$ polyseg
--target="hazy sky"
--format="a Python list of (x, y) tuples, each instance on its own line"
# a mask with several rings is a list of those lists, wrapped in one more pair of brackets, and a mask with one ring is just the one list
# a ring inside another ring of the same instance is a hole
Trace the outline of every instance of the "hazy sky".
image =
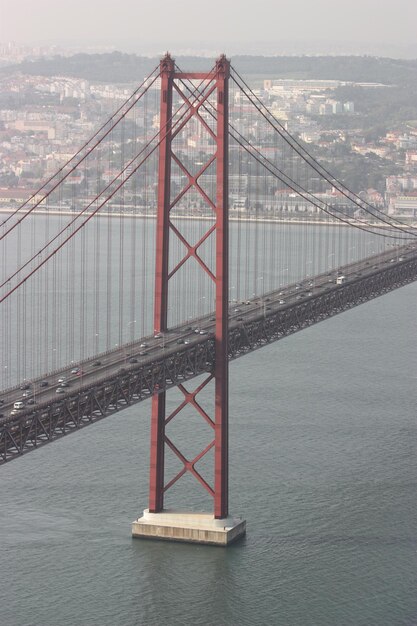
[(350, 52), (417, 57), (417, 0), (154, 0), (0, 0), (0, 42), (13, 41), (21, 43), (54, 43), (64, 45), (107, 45), (130, 51), (147, 52), (160, 52), (166, 49), (178, 54), (182, 51), (235, 53), (247, 51), (251, 53), (314, 52)]

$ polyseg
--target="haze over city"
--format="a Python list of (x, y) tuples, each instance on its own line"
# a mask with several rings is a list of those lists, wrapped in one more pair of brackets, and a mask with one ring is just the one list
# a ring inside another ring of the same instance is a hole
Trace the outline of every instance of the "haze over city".
[(417, 0), (257, 0), (71, 0), (0, 0), (0, 563), (1, 626), (416, 626), (417, 448), (416, 397), (417, 340)]
[(221, 50), (231, 54), (366, 54), (410, 58), (417, 57), (415, 26), (417, 22), (417, 3), (409, 0), (399, 0), (395, 3), (388, 0), (354, 0), (348, 3), (336, 3), (330, 0), (318, 0), (313, 3), (305, 0), (288, 3), (280, 3), (273, 0), (262, 0), (255, 5), (247, 0), (212, 0), (209, 5), (186, 0), (160, 2), (127, 0), (121, 5), (113, 0), (105, 3), (95, 0), (57, 3), (53, 0), (20, 0), (13, 2), (3, 0), (0, 15), (0, 42), (13, 41), (24, 43), (89, 48), (112, 48), (144, 54), (159, 54), (168, 48), (176, 54), (187, 53), (211, 56)]

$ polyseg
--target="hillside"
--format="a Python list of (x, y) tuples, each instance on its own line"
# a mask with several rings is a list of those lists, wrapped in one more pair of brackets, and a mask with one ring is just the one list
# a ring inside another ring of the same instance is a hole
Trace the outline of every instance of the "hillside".
[[(363, 56), (317, 57), (302, 56), (278, 57), (246, 56), (236, 56), (231, 59), (237, 71), (246, 75), (276, 78), (285, 77), (312, 79), (336, 79), (359, 82), (379, 82), (391, 85), (417, 85), (417, 60), (411, 61)], [(93, 81), (120, 83), (140, 81), (159, 63), (159, 58), (151, 58), (117, 52), (107, 54), (79, 54), (69, 57), (58, 56), (53, 58), (21, 63), (0, 70), (1, 77), (17, 72), (26, 74), (48, 76), (59, 75), (72, 76)], [(211, 61), (205, 58), (193, 57), (176, 57), (177, 64), (183, 69), (205, 70), (210, 67)]]

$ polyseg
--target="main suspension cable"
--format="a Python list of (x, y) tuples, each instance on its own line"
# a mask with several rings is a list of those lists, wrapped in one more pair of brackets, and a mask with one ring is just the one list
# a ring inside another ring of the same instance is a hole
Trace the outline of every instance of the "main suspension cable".
[[(334, 186), (341, 194), (355, 204), (359, 208), (394, 228), (400, 228), (404, 232), (407, 225), (393, 217), (391, 219), (399, 224), (398, 226), (387, 220), (386, 214), (382, 211), (361, 198), (354, 192), (349, 189), (313, 157), (300, 142), (292, 136), (272, 114), (256, 94), (251, 89), (248, 85), (235, 69), (231, 68), (233, 72), (242, 82), (245, 87), (231, 74), (231, 78), (242, 91), (246, 97), (272, 127), (292, 148), (302, 159), (307, 161), (312, 168), (330, 184)], [(408, 234), (417, 237), (417, 232), (407, 230)], [(384, 218), (375, 216), (374, 210), (384, 216)], [(369, 207), (373, 210), (366, 209), (365, 206)], [(246, 88), (251, 95), (247, 93)]]
[[(89, 148), (86, 152), (51, 189), (46, 192), (41, 199), (34, 203), (32, 207), (26, 211), (22, 217), (0, 236), (0, 241), (5, 237), (41, 204), (44, 200), (50, 196), (55, 189), (65, 181), (68, 177), (103, 141), (152, 86), (159, 77), (158, 73), (140, 95), (135, 99), (115, 122), (109, 126), (103, 136)], [(21, 205), (14, 210), (0, 225), (3, 226), (42, 191), (45, 187), (77, 157), (106, 127), (111, 121), (138, 92), (145, 85), (157, 68), (155, 68), (152, 72), (123, 104), (77, 152), (73, 157), (72, 157), (51, 177)]]
[[(283, 172), (246, 138), (229, 122), (229, 135), (261, 165), (271, 173), (276, 178), (286, 185), (293, 191), (318, 208), (330, 216), (350, 226), (378, 236), (382, 236), (387, 238), (398, 239), (399, 235), (392, 235), (378, 231), (369, 230), (369, 228), (384, 228), (388, 225), (391, 230), (398, 230), (398, 226), (392, 224), (378, 217), (376, 218), (386, 224), (385, 227), (376, 225), (372, 225), (364, 221), (359, 218), (355, 218), (355, 224), (347, 219), (334, 214), (333, 211), (343, 214), (338, 208), (330, 205), (317, 197), (287, 175)], [(203, 103), (203, 109), (216, 120), (216, 113), (215, 108), (212, 103), (208, 101), (213, 111), (210, 111)], [(414, 236), (417, 234), (406, 229), (401, 229), (401, 234), (407, 233)], [(254, 149), (268, 165), (263, 162), (250, 151)], [(237, 137), (232, 133), (236, 133), (244, 142), (250, 146), (250, 150)], [(401, 237), (402, 240), (410, 240), (412, 237)], [(184, 81), (181, 81), (185, 88), (189, 88)], [(271, 170), (271, 166), (278, 174)], [(234, 81), (240, 89), (238, 82)], [(363, 223), (363, 226), (358, 225)]]
[[(73, 230), (67, 237), (30, 272), (16, 285), (0, 299), (0, 303), (6, 299), (23, 284), (35, 273), (50, 259), (91, 220), (91, 219), (125, 184), (137, 171), (148, 158), (152, 155), (169, 133), (176, 129), (177, 124), (180, 129), (183, 125), (183, 120), (194, 106), (195, 101), (188, 104), (184, 102), (171, 118), (166, 123), (164, 127), (165, 134), (161, 136), (159, 140), (154, 147), (150, 149), (149, 153), (128, 173), (104, 201), (99, 204), (78, 227)], [(161, 133), (161, 128), (147, 143), (141, 150), (107, 186), (104, 190), (97, 195), (78, 215), (57, 234), (39, 251), (12, 275), (0, 285), (1, 288), (8, 283), (26, 267), (68, 229), (104, 194), (132, 165), (137, 159), (142, 154), (150, 147), (152, 143)], [(186, 109), (174, 123), (173, 128), (170, 128), (171, 121), (181, 110), (185, 105)], [(198, 91), (200, 84), (194, 90), (197, 94), (196, 99), (198, 96)]]

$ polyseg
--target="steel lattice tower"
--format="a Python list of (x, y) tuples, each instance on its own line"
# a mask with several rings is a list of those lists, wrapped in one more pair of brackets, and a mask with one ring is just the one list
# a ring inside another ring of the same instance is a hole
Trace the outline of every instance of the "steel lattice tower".
[[(187, 472), (191, 473), (214, 498), (214, 521), (228, 518), (228, 316), (228, 275), (229, 267), (228, 248), (229, 244), (228, 219), (228, 88), (230, 65), (224, 55), (217, 60), (214, 70), (208, 73), (185, 73), (176, 71), (174, 60), (167, 54), (162, 60), (160, 67), (161, 82), (160, 119), (161, 139), (159, 157), (158, 186), (154, 327), (156, 333), (166, 333), (169, 303), (169, 281), (183, 264), (184, 258), (173, 270), (169, 271), (169, 250), (172, 231), (180, 238), (186, 249), (185, 259), (193, 258), (213, 282), (215, 295), (215, 367), (194, 392), (188, 392), (182, 385), (178, 386), (184, 399), (174, 411), (167, 415), (165, 390), (154, 394), (152, 399), (149, 514), (155, 514), (158, 522), (164, 514), (164, 493)], [(187, 404), (191, 404), (213, 429), (213, 439), (194, 459), (187, 459), (167, 436), (166, 426)], [(215, 221), (197, 243), (193, 244), (177, 231), (170, 221), (170, 214), (177, 201), (189, 188), (194, 188), (211, 208), (215, 217)], [(194, 175), (189, 170), (172, 149), (172, 140), (192, 117), (202, 124), (214, 143), (215, 149)], [(183, 464), (182, 470), (169, 481), (165, 483), (164, 468), (164, 457), (167, 445)], [(214, 447), (214, 486), (210, 485), (194, 466)], [(199, 541), (214, 543), (228, 543), (245, 533), (245, 522), (230, 519), (220, 527), (232, 531), (226, 541), (200, 537)], [(195, 399), (198, 393), (214, 379), (214, 415), (210, 416)], [(215, 239), (215, 268), (212, 272), (199, 255), (199, 248), (212, 233)], [(173, 130), (173, 93), (175, 89), (188, 107), (186, 120)], [(171, 166), (174, 161), (188, 180), (184, 188), (175, 199), (171, 199)], [(215, 201), (211, 200), (199, 184), (198, 180), (211, 164), (215, 164)], [(215, 94), (216, 110), (216, 123), (212, 129), (200, 114), (211, 95)], [(195, 99), (191, 99), (176, 85), (177, 80), (199, 81), (202, 86)], [(195, 525), (195, 521), (188, 519), (187, 524)], [(152, 529), (147, 535), (155, 535)], [(169, 523), (176, 527), (175, 520)], [(188, 536), (184, 540), (195, 540)]]

